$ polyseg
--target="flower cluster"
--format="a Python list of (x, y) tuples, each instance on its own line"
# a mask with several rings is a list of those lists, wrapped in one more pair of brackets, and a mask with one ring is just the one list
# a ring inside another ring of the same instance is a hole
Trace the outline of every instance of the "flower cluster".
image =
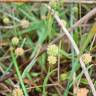
[(15, 88), (12, 93), (13, 95), (14, 96), (24, 96), (22, 89), (19, 88)]
[(16, 56), (22, 56), (24, 53), (24, 49), (22, 48), (16, 48), (15, 52)]
[(48, 59), (49, 64), (56, 64), (57, 60), (57, 57), (56, 57), (58, 54), (58, 48), (54, 43), (53, 45), (49, 45), (47, 49)]
[[(11, 40), (13, 46), (16, 46), (17, 48), (16, 47), (15, 52), (16, 56), (22, 56), (24, 53), (24, 49), (20, 47), (17, 47), (18, 46), (19, 42), (19, 38), (17, 37), (13, 37)], [(13, 47), (12, 49), (14, 49)]]
[(48, 60), (49, 64), (55, 64), (57, 60), (58, 59), (54, 56), (48, 56)]
[[(11, 52), (13, 50), (15, 51), (15, 54), (16, 56), (22, 56), (24, 54), (24, 49), (20, 47), (17, 46), (19, 45), (19, 38), (17, 37), (16, 36), (11, 39), (11, 44), (13, 45), (11, 47), (10, 49), (11, 49)], [(25, 28), (28, 28), (30, 24), (30, 22), (28, 20), (25, 19), (20, 20), (20, 27), (25, 29)], [(8, 17), (5, 17), (3, 18), (3, 23), (5, 23), (5, 24), (9, 24), (9, 21), (10, 19)], [(14, 49), (15, 49), (15, 50)]]
[(47, 49), (47, 54), (53, 56), (57, 56), (58, 54), (58, 48), (54, 43), (53, 45), (49, 45)]
[(18, 45), (19, 41), (19, 38), (17, 37), (13, 37), (12, 40), (12, 44), (14, 45)]
[(8, 23), (9, 25), (10, 21), (9, 17), (4, 16), (3, 19), (3, 23), (7, 25)]
[(28, 28), (30, 24), (28, 20), (24, 19), (20, 21), (20, 26), (23, 28)]
[(91, 62), (92, 58), (92, 56), (88, 53), (86, 53), (81, 56), (84, 63), (87, 64)]

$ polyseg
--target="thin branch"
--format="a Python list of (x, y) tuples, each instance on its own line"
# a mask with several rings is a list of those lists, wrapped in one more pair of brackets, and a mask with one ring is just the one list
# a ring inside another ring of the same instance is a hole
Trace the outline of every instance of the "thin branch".
[[(63, 24), (63, 23), (59, 17), (55, 12), (52, 8), (51, 10), (51, 7), (47, 5), (46, 6), (52, 13), (52, 14), (61, 28), (62, 30), (66, 35), (70, 41), (77, 55), (77, 57), (80, 53), (80, 52), (75, 42), (70, 34)], [(94, 85), (95, 84), (93, 84), (87, 69), (81, 57), (80, 60), (81, 67), (84, 73), (90, 87), (92, 92), (93, 96), (96, 96), (96, 91)]]
[(95, 34), (90, 46), (90, 51), (92, 48), (96, 38), (96, 34)]
[[(56, 83), (52, 83), (54, 84), (50, 84), (44, 85), (47, 87), (58, 86), (60, 84)], [(29, 90), (30, 89), (38, 88), (43, 87), (43, 85), (40, 85), (36, 86), (25, 88)]]

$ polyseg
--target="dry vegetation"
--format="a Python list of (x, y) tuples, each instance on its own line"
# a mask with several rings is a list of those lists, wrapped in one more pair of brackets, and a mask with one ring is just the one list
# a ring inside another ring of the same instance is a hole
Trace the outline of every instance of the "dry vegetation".
[(96, 96), (96, 73), (96, 35), (96, 1), (92, 0), (81, 0), (81, 2), (77, 0), (53, 0), (51, 1), (47, 0), (40, 2), (33, 0), (32, 2), (22, 3), (13, 2), (9, 3), (0, 3), (0, 96)]

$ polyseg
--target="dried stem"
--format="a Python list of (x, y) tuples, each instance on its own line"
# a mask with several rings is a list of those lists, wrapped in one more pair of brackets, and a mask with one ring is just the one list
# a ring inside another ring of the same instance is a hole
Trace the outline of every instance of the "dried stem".
[[(52, 83), (54, 84), (50, 84), (44, 85), (47, 87), (58, 86), (60, 84), (56, 83)], [(29, 87), (26, 89), (31, 89), (43, 87), (43, 85), (39, 85), (37, 86)]]

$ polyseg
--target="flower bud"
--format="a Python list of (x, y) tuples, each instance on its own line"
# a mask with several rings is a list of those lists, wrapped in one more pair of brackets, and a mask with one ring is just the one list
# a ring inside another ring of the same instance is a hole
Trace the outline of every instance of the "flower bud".
[(53, 64), (51, 65), (56, 64), (57, 60), (58, 59), (54, 56), (48, 56), (48, 60), (49, 64)]
[(60, 76), (60, 80), (63, 81), (68, 79), (69, 73), (67, 72), (65, 73), (61, 73)]
[(3, 23), (5, 24), (9, 24), (10, 23), (10, 19), (7, 17), (3, 17)]
[(13, 93), (13, 96), (24, 96), (22, 89), (19, 88), (15, 88), (12, 93)]
[(24, 19), (20, 21), (20, 24), (22, 28), (28, 28), (30, 23), (28, 22), (30, 21)]
[(24, 53), (24, 49), (22, 48), (17, 48), (15, 51), (16, 56), (22, 56)]
[(12, 44), (14, 45), (18, 45), (19, 41), (18, 37), (13, 37), (12, 40)]
[(54, 43), (53, 45), (49, 45), (47, 49), (47, 54), (51, 56), (57, 56), (58, 54), (58, 48)]
[(87, 64), (91, 62), (92, 58), (92, 56), (88, 53), (86, 53), (81, 56), (84, 63)]
[(76, 12), (78, 12), (78, 7), (73, 7), (73, 11)]

